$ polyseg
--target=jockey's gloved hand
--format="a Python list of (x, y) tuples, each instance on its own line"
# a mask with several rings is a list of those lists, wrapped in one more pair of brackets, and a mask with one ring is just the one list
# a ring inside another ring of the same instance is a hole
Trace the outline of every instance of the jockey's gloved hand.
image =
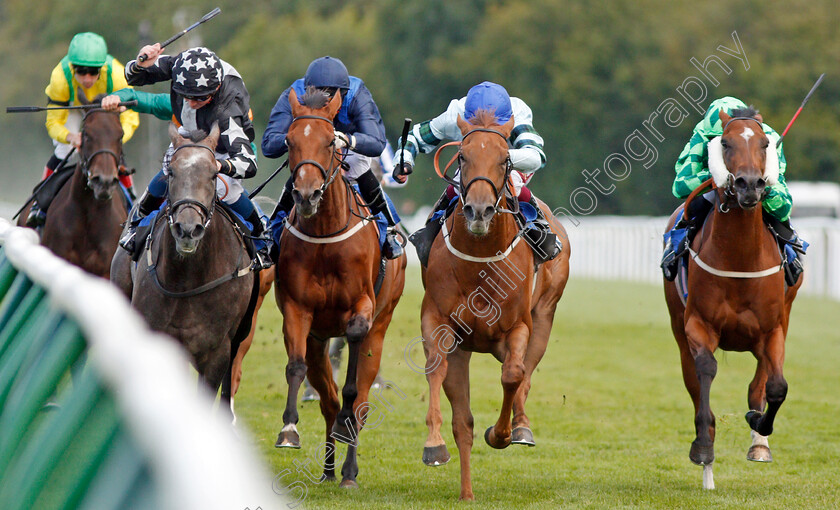
[(352, 151), (355, 147), (355, 138), (353, 135), (349, 135), (337, 130), (335, 132), (335, 147), (338, 149), (347, 148)]
[(218, 172), (231, 177), (235, 177), (235, 171), (232, 164), (229, 160), (225, 159), (225, 160), (216, 160)]
[(413, 171), (413, 165), (408, 162), (403, 162), (402, 165), (398, 162), (397, 162), (394, 168), (393, 173), (393, 179), (402, 184), (406, 183), (409, 176)]

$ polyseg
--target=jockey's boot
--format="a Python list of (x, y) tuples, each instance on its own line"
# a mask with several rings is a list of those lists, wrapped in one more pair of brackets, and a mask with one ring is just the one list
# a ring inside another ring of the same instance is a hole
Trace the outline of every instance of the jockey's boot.
[(409, 241), (414, 245), (422, 265), (427, 267), (428, 258), (432, 245), (437, 235), (440, 231), (445, 214), (444, 212), (451, 201), (445, 190), (436, 203), (425, 225), (413, 233), (409, 237)]
[(805, 254), (809, 244), (800, 238), (790, 224), (789, 220), (781, 221), (771, 214), (764, 212), (764, 219), (776, 237), (780, 248), (781, 253), (783, 253), (785, 278), (787, 285), (791, 286), (795, 285), (804, 269), (802, 259), (798, 254)]
[(37, 199), (33, 199), (31, 205), (30, 210), (25, 223), (26, 226), (34, 229), (41, 227), (45, 224), (46, 216), (46, 212), (42, 211), (38, 202)]
[(403, 255), (404, 250), (402, 245), (396, 238), (396, 228), (397, 222), (389, 207), (383, 191), (378, 180), (371, 169), (356, 178), (362, 197), (367, 203), (373, 213), (382, 213), (387, 220), (388, 226), (382, 252), (383, 257), (390, 260), (395, 259)]
[(272, 240), (270, 251), (271, 259), (276, 262), (279, 252), (281, 234), (285, 227), (285, 221), (294, 206), (294, 201), (292, 193), (293, 185), (293, 179), (291, 176), (286, 183), (277, 204), (270, 217), (268, 226)]
[(665, 246), (660, 266), (663, 271), (664, 278), (669, 281), (673, 281), (677, 276), (680, 258), (686, 253), (697, 231), (703, 224), (712, 207), (713, 194), (708, 197), (705, 195), (701, 197), (696, 197), (691, 201), (688, 214), (684, 213), (669, 232), (665, 236)]
[(147, 189), (129, 213), (126, 231), (118, 242), (121, 247), (133, 255), (136, 248), (136, 243), (135, 239), (138, 227), (143, 218), (147, 217), (151, 213), (159, 208), (164, 199), (152, 195)]
[(274, 263), (270, 254), (271, 240), (268, 236), (268, 228), (257, 208), (255, 206), (250, 215), (245, 219), (254, 226), (251, 234), (255, 250), (255, 264), (254, 266), (257, 271), (271, 267)]
[[(536, 264), (546, 262), (555, 258), (561, 252), (561, 246), (558, 242), (557, 238), (543, 212), (539, 207), (535, 197), (532, 194), (527, 203), (535, 209), (536, 213), (536, 217), (526, 229), (524, 235), (525, 239), (531, 247), (534, 254)], [(528, 223), (526, 218), (523, 223)]]

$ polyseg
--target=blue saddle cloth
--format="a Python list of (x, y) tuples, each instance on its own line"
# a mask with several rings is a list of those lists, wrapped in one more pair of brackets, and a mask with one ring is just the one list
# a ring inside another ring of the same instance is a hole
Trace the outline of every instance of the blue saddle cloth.
[[(282, 233), (285, 228), (285, 221), (288, 215), (283, 211), (278, 211), (276, 215), (271, 218), (269, 222), (269, 227), (274, 243), (279, 247)], [(378, 213), (372, 216), (377, 225), (379, 236), (379, 247), (382, 248), (384, 244), (388, 226), (387, 220), (383, 213)], [(391, 199), (383, 189), (383, 193), (389, 209), (398, 224), (401, 220)], [(354, 184), (351, 187), (357, 195), (361, 196), (358, 185)]]

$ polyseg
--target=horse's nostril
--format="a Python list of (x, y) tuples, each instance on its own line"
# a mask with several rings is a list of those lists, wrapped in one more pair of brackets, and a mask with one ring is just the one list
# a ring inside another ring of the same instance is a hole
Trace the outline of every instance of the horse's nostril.
[(495, 213), (495, 207), (491, 206), (487, 206), (484, 211), (483, 216), (484, 220), (489, 220)]
[(467, 220), (471, 221), (473, 220), (475, 216), (475, 212), (473, 206), (472, 206), (468, 204), (463, 207), (463, 209), (464, 215)]
[(203, 225), (197, 225), (193, 230), (191, 236), (192, 238), (197, 239), (201, 238), (203, 236), (204, 232), (205, 229)]
[(183, 237), (183, 230), (180, 223), (175, 223), (173, 226), (174, 233), (178, 238)]
[(747, 185), (747, 180), (743, 177), (739, 177), (735, 180), (734, 184), (736, 188), (741, 189), (746, 189)]
[(316, 201), (320, 200), (324, 192), (319, 189), (313, 192), (310, 201), (316, 202)]
[(292, 195), (293, 199), (297, 202), (299, 202), (302, 200), (302, 196), (299, 190), (295, 189), (292, 190)]

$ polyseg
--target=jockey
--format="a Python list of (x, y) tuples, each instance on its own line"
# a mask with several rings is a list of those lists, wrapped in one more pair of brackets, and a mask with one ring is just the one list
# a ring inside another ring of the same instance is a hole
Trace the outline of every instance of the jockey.
[[(444, 140), (460, 141), (463, 136), (456, 122), (459, 116), (470, 122), (478, 110), (493, 111), (499, 124), (505, 124), (513, 115), (514, 127), (509, 138), (509, 156), (513, 166), (511, 177), (519, 201), (529, 203), (537, 212), (537, 218), (534, 222), (535, 228), (526, 230), (525, 236), (536, 252), (546, 255), (540, 259), (552, 260), (560, 251), (556, 238), (530, 190), (525, 186), (537, 170), (545, 166), (546, 157), (543, 151), (543, 139), (533, 127), (531, 108), (518, 97), (511, 97), (502, 85), (486, 81), (472, 87), (466, 96), (451, 101), (446, 111), (432, 119), (413, 126), (403, 147), (394, 156), (395, 165), (393, 175), (395, 180), (404, 184), (413, 171), (414, 159), (418, 152), (430, 153)], [(420, 254), (422, 250), (427, 255), (440, 228), (440, 222), (427, 222), (426, 226), (411, 236)], [(435, 211), (444, 210), (459, 192), (450, 184), (435, 206)], [(403, 163), (400, 167), (401, 156)]]
[[(676, 198), (685, 199), (695, 189), (712, 176), (709, 170), (707, 145), (709, 141), (723, 133), (723, 127), (718, 111), (723, 110), (733, 116), (738, 116), (751, 109), (742, 100), (732, 97), (723, 97), (712, 102), (701, 121), (697, 123), (690, 139), (681, 153), (675, 165), (676, 177), (671, 190)], [(804, 253), (808, 245), (798, 238), (789, 221), (792, 204), (792, 199), (784, 177), (786, 163), (782, 146), (778, 146), (779, 176), (776, 184), (767, 188), (762, 203), (765, 221), (775, 233), (781, 249), (785, 256), (786, 280), (789, 285), (795, 284), (803, 269), (801, 258), (796, 253)], [(679, 259), (687, 250), (697, 230), (702, 226), (716, 199), (716, 191), (712, 190), (692, 200), (689, 209), (674, 226), (673, 230), (666, 235), (666, 244), (661, 264), (665, 278), (671, 282), (676, 277)], [(779, 134), (766, 124), (762, 123), (763, 130), (774, 147), (780, 138)]]
[[(108, 54), (106, 42), (100, 35), (90, 32), (76, 34), (71, 40), (67, 54), (52, 70), (49, 84), (45, 90), (49, 104), (64, 106), (82, 105), (79, 95), (83, 94), (88, 103), (100, 94), (107, 94), (127, 87), (122, 64)], [(78, 110), (48, 110), (46, 120), (46, 127), (55, 147), (54, 153), (45, 166), (42, 180), (52, 175), (61, 161), (66, 158), (72, 149), (81, 147), (81, 122), (84, 115)], [(139, 115), (135, 112), (128, 111), (120, 114), (120, 121), (123, 131), (122, 143), (130, 140), (139, 123)], [(41, 210), (37, 200), (33, 200), (26, 225), (34, 228), (43, 225), (46, 219), (46, 212)], [(133, 197), (133, 184), (130, 176), (124, 175), (118, 179), (127, 188)]]
[[(399, 220), (392, 212), (388, 205), (388, 200), (371, 166), (371, 159), (381, 156), (386, 144), (385, 130), (378, 108), (364, 82), (355, 76), (350, 76), (344, 64), (339, 59), (326, 56), (314, 60), (309, 66), (304, 77), (297, 80), (281, 94), (272, 110), (262, 141), (263, 154), (270, 158), (278, 158), (287, 152), (286, 136), (293, 119), (289, 102), (289, 91), (294, 88), (298, 99), (302, 98), (309, 87), (323, 90), (331, 99), (336, 92), (341, 93), (342, 103), (334, 122), (337, 147), (345, 147), (347, 151), (344, 162), (350, 166), (344, 175), (356, 181), (363, 199), (367, 202), (373, 213), (382, 213), (389, 225), (383, 249), (383, 256), (388, 259), (398, 258), (403, 252), (402, 246), (396, 239), (394, 230)], [(294, 205), (292, 193), (294, 183), (291, 176), (287, 181), (271, 220), (272, 224), (280, 224), (287, 217)]]
[[(135, 91), (122, 91), (103, 101), (103, 106), (114, 109), (120, 100), (138, 99), (138, 111), (154, 114), (160, 118), (172, 118), (183, 137), (199, 130), (209, 133), (215, 123), (222, 134), (215, 150), (219, 172), (216, 183), (217, 193), (221, 199), (253, 226), (253, 237), (259, 237), (266, 231), (259, 210), (250, 199), (240, 180), (256, 175), (257, 169), (249, 95), (239, 74), (231, 65), (217, 57), (215, 53), (203, 47), (192, 48), (174, 56), (162, 55), (160, 44), (143, 47), (140, 52), (148, 57), (144, 62), (133, 60), (126, 65), (126, 80), (133, 85), (144, 85), (171, 80), (171, 94), (148, 94)], [(168, 166), (175, 148), (170, 144), (163, 158), (162, 169), (154, 176), (132, 212), (127, 231), (119, 244), (130, 252), (134, 251), (136, 230), (141, 220), (159, 207), (166, 194)], [(262, 269), (271, 266), (266, 243), (255, 243), (258, 249), (257, 262)]]

